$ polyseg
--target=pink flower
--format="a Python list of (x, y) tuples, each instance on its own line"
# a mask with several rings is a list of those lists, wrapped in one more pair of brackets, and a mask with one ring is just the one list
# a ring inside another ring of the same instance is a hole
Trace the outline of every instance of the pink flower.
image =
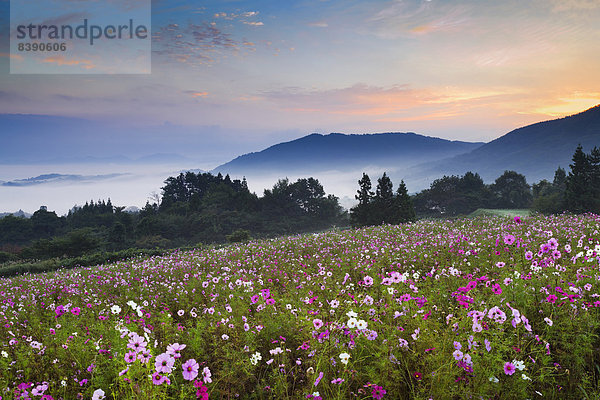
[(504, 371), (506, 375), (513, 375), (515, 371), (516, 368), (515, 367), (511, 362), (506, 362), (504, 365)]
[(80, 311), (81, 311), (79, 307), (75, 307), (71, 309), (71, 313), (76, 316), (79, 316), (80, 315)]
[(133, 363), (137, 358), (136, 352), (134, 351), (130, 351), (126, 353), (124, 358), (127, 363)]
[(317, 386), (323, 377), (324, 375), (322, 371), (321, 371), (318, 376), (314, 383), (314, 386)]
[(211, 383), (212, 381), (211, 376), (211, 372), (209, 368), (208, 367), (204, 367), (202, 374), (204, 383)]
[(323, 326), (323, 322), (322, 320), (317, 318), (313, 320), (313, 324), (316, 330), (322, 327)]
[(140, 352), (144, 350), (147, 344), (147, 342), (143, 339), (145, 338), (134, 333), (132, 337), (131, 336), (127, 345), (127, 348), (133, 349), (136, 353)]
[(152, 381), (154, 385), (162, 385), (166, 380), (166, 376), (161, 375), (157, 372), (155, 372), (152, 376)]
[(169, 373), (171, 372), (175, 362), (175, 358), (171, 357), (168, 353), (163, 353), (156, 357), (155, 364), (155, 366), (157, 374), (162, 373)]
[(185, 344), (180, 345), (179, 343), (174, 343), (167, 346), (167, 350), (166, 353), (172, 356), (176, 359), (180, 358), (181, 356), (180, 351), (181, 351), (186, 348)]
[(504, 243), (508, 245), (512, 245), (515, 241), (516, 240), (514, 236), (509, 234), (509, 235), (504, 236)]
[(183, 377), (185, 380), (192, 381), (198, 376), (199, 366), (195, 359), (189, 359), (182, 365), (183, 373)]

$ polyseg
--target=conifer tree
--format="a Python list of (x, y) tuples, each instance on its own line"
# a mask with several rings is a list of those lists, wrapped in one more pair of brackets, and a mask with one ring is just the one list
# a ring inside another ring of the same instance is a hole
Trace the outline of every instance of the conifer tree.
[(396, 221), (393, 223), (401, 223), (414, 221), (416, 219), (416, 215), (412, 200), (409, 195), (405, 184), (403, 180), (402, 180), (399, 186), (395, 197), (396, 211)]
[(369, 224), (370, 220), (370, 209), (374, 194), (371, 190), (372, 186), (369, 176), (364, 172), (362, 178), (358, 181), (359, 189), (355, 198), (358, 202), (358, 204), (350, 210), (351, 222), (352, 226), (365, 226)]

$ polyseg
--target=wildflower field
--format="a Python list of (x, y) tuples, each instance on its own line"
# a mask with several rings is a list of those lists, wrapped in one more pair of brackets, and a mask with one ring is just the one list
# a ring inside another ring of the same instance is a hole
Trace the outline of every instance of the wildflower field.
[(599, 215), (545, 217), (485, 217), (447, 221), (425, 221), (399, 226), (386, 226), (254, 242), (219, 249), (182, 252), (112, 264), (0, 280), (0, 394), (3, 399), (246, 399), (349, 399), (499, 399), (598, 398), (600, 394), (600, 219)]

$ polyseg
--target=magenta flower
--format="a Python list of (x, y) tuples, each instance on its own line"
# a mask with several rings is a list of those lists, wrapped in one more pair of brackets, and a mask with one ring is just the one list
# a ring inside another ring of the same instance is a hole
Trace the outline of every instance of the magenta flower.
[(57, 318), (64, 314), (65, 312), (64, 306), (62, 305), (58, 305), (55, 310), (56, 318)]
[(375, 385), (375, 386), (372, 387), (372, 394), (373, 398), (378, 400), (382, 399), (385, 394), (387, 393), (385, 389), (383, 389), (383, 387)]
[(513, 375), (515, 371), (516, 368), (515, 367), (511, 362), (506, 362), (504, 365), (504, 373), (507, 375)]
[(496, 294), (502, 294), (502, 289), (499, 284), (494, 284), (492, 287), (492, 291)]
[(80, 315), (80, 311), (81, 311), (79, 307), (75, 307), (71, 309), (71, 313), (76, 316), (79, 316)]
[(516, 240), (514, 236), (509, 234), (509, 235), (504, 236), (504, 243), (508, 245), (512, 245), (515, 241)]
[(172, 370), (175, 362), (175, 358), (166, 353), (163, 353), (156, 357), (155, 364), (155, 366), (157, 374), (162, 373), (170, 373)]
[(189, 359), (182, 365), (183, 373), (183, 377), (185, 380), (192, 381), (198, 376), (199, 366), (195, 359)]

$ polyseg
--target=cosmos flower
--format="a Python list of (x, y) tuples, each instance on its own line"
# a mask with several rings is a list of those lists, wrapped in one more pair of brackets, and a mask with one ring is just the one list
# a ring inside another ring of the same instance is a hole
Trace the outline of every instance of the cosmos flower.
[(195, 359), (189, 359), (182, 365), (183, 373), (183, 378), (186, 380), (192, 381), (193, 380), (198, 376), (199, 366)]
[(344, 365), (347, 365), (350, 357), (350, 354), (344, 352), (340, 354), (339, 357), (341, 361)]
[(171, 372), (175, 363), (175, 358), (170, 355), (166, 353), (162, 353), (156, 357), (155, 362), (155, 367), (157, 374), (163, 373), (167, 374)]
[(506, 362), (504, 365), (504, 373), (507, 375), (513, 375), (515, 371), (515, 366), (510, 362)]
[(101, 400), (105, 399), (105, 392), (101, 389), (96, 389), (93, 393), (92, 400)]
[(212, 377), (210, 369), (208, 367), (204, 367), (202, 372), (203, 378), (204, 383), (210, 383), (212, 382), (211, 375)]
[(180, 358), (181, 356), (180, 352), (186, 348), (185, 344), (174, 343), (169, 345), (168, 344), (166, 354), (170, 355), (176, 359)]

